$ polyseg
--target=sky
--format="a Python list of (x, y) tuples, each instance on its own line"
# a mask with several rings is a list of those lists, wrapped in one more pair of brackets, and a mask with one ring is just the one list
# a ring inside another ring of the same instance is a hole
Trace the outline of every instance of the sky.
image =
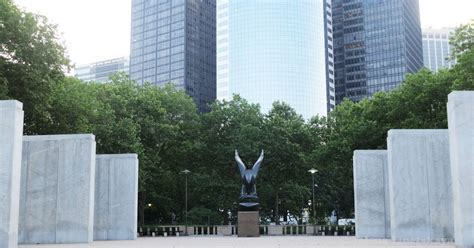
[[(129, 55), (131, 0), (13, 0), (17, 5), (29, 11), (47, 16), (50, 22), (57, 24), (68, 51), (69, 56), (73, 64), (80, 65)], [(428, 27), (438, 28), (445, 27), (455, 27), (474, 18), (474, 0), (419, 0), (420, 6), (421, 23), (423, 28)]]

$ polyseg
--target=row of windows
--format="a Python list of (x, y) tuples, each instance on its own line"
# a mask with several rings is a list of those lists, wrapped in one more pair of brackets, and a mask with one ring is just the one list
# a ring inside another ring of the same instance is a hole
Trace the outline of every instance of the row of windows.
[(346, 89), (351, 89), (356, 88), (365, 87), (367, 86), (367, 82), (365, 81), (357, 81), (359, 82), (347, 83), (346, 84)]
[[(185, 38), (183, 37), (184, 35), (184, 29), (180, 29), (169, 33), (165, 33), (158, 36), (159, 37), (153, 36), (149, 38), (147, 36), (143, 42), (142, 43), (143, 37), (141, 36), (135, 36), (131, 45), (131, 49), (133, 50), (138, 49), (144, 46), (146, 47), (157, 44), (156, 45), (158, 50), (164, 49), (170, 46), (170, 41), (172, 46), (180, 45), (184, 44)], [(149, 51), (145, 51), (146, 54)], [(148, 35), (152, 35), (154, 34), (150, 34)]]
[(158, 44), (157, 46), (159, 50), (167, 48), (171, 46), (173, 47), (174, 46), (183, 45), (185, 41), (185, 39), (184, 37), (180, 37), (178, 38), (172, 39), (171, 41), (169, 40), (161, 41), (163, 40), (158, 40), (156, 38), (150, 38), (143, 41), (145, 42), (136, 42), (132, 43), (132, 49), (138, 48), (143, 46), (148, 47), (153, 45), (157, 45), (157, 40), (159, 43)]
[(346, 77), (346, 80), (350, 81), (355, 80), (365, 79), (366, 78), (366, 74), (364, 73), (360, 74), (350, 75)]
[(154, 63), (156, 60), (156, 65), (159, 66), (177, 62), (182, 61), (183, 61), (185, 56), (184, 53), (180, 53), (169, 56), (158, 56), (158, 59), (154, 59), (156, 58), (156, 53), (149, 53), (151, 54), (147, 54), (144, 56), (133, 56), (131, 59), (131, 63), (133, 70), (134, 71), (141, 70), (142, 66), (143, 61), (144, 62), (151, 61), (145, 59), (151, 59)]
[(152, 76), (156, 75), (156, 81), (163, 81), (168, 80), (172, 78), (184, 77), (184, 69), (182, 69), (175, 71), (169, 71), (164, 73), (158, 74), (157, 75), (154, 68), (151, 69), (147, 69), (143, 71), (143, 77), (154, 77)]
[[(184, 13), (185, 9), (185, 5), (181, 5), (171, 8), (166, 6), (142, 8), (138, 6), (133, 6), (132, 17), (132, 21), (133, 21), (145, 18), (143, 17), (148, 17), (152, 19), (154, 18), (157, 19), (162, 19), (168, 17), (172, 15), (176, 15), (182, 13)], [(160, 10), (160, 12), (157, 11)]]
[(447, 40), (449, 39), (449, 35), (445, 34), (423, 34), (422, 38), (438, 39)]
[(345, 65), (350, 65), (354, 64), (363, 63), (365, 62), (365, 57), (357, 57), (359, 58), (347, 59), (345, 61)]
[(358, 9), (362, 8), (362, 3), (357, 3), (353, 4), (348, 4), (344, 5), (343, 10), (346, 11), (352, 10), (354, 9)]

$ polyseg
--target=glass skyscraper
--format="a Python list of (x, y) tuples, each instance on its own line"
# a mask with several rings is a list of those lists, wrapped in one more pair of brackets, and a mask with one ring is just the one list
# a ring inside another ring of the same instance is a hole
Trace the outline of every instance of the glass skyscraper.
[(332, 48), (331, 5), (329, 0), (219, 0), (217, 7), (217, 95), (218, 99), (231, 99), (233, 94), (238, 94), (251, 102), (260, 104), (264, 112), (270, 110), (274, 101), (286, 102), (305, 118), (309, 118), (316, 115), (325, 116), (335, 103), (334, 98), (333, 60)]
[(200, 111), (208, 111), (208, 104), (214, 101), (216, 97), (216, 63), (215, 59), (216, 53), (216, 0), (132, 0), (132, 14), (130, 68), (130, 77), (140, 83), (149, 82), (159, 86), (170, 82), (182, 89), (194, 99)]
[(333, 0), (333, 19), (335, 67), (336, 102), (341, 102), (345, 96), (354, 101), (358, 101), (379, 91), (389, 91), (399, 86), (407, 74), (417, 72), (423, 65), (422, 43), (418, 0)]
[(424, 66), (432, 71), (437, 71), (442, 68), (451, 68), (455, 63), (455, 61), (447, 60), (451, 51), (451, 47), (449, 44), (449, 38), (454, 32), (454, 28), (448, 28), (436, 29), (428, 28), (423, 30), (423, 56)]

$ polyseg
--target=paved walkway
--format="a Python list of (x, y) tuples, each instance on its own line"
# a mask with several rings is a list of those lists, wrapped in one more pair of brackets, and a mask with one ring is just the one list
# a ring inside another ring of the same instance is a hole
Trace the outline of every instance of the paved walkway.
[(331, 248), (344, 247), (352, 247), (356, 248), (371, 247), (408, 247), (421, 248), (426, 247), (451, 248), (455, 247), (453, 243), (406, 243), (392, 242), (388, 240), (358, 240), (353, 237), (290, 236), (272, 236), (274, 237), (265, 236), (258, 238), (217, 237), (156, 237), (140, 238), (135, 241), (97, 241), (91, 244), (59, 245), (20, 245), (19, 248), (44, 248), (48, 247), (55, 248), (102, 248), (106, 247), (119, 248), (185, 248), (190, 247), (207, 248), (211, 247), (234, 248), (291, 248), (295, 247), (306, 248), (322, 248), (327, 247)]

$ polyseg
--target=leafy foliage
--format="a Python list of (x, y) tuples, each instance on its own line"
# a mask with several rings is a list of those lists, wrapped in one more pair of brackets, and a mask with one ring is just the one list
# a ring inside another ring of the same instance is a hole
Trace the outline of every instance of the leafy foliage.
[(472, 19), (469, 23), (462, 25), (461, 25), (456, 29), (454, 34), (450, 41), (450, 46), (452, 47), (451, 54), (451, 59), (457, 59), (464, 53), (471, 51), (474, 46), (474, 19)]
[(63, 71), (69, 68), (69, 61), (65, 54), (65, 49), (57, 34), (56, 26), (49, 23), (46, 17), (21, 10), (13, 4), (12, 0), (1, 0), (0, 5), (0, 99), (17, 99), (24, 103), (26, 125), (25, 132), (31, 134), (48, 132), (47, 127), (51, 122), (48, 110), (50, 106), (50, 97), (55, 84), (62, 80), (64, 76)]

